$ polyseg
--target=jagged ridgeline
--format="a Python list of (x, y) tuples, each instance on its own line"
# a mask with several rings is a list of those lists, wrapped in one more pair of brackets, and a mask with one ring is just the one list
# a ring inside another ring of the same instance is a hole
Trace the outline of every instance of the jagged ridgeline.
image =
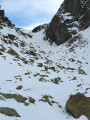
[[(3, 23), (5, 23), (9, 26), (15, 26), (15, 25), (11, 23), (12, 22), (8, 19), (9, 18), (5, 16), (5, 11), (1, 9), (0, 8), (0, 27), (2, 28)], [(0, 7), (1, 8), (1, 4)]]
[(46, 37), (53, 41), (58, 45), (59, 45), (65, 42), (74, 36), (77, 35), (77, 31), (78, 32), (75, 28), (76, 26), (78, 30), (84, 30), (90, 26), (90, 0), (64, 0), (64, 1), (61, 6), (57, 13), (56, 14), (53, 18), (48, 27), (46, 30)]

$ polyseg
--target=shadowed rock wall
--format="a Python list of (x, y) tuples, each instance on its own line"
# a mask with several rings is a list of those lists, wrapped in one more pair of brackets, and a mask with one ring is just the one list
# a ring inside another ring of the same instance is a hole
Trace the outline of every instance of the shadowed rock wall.
[[(71, 36), (77, 34), (77, 32), (75, 30), (71, 31), (70, 32), (68, 28), (71, 28), (76, 27), (80, 30), (83, 30), (89, 27), (90, 25), (90, 0), (64, 0), (64, 1), (60, 7), (60, 8), (56, 14), (53, 18), (48, 27), (46, 30), (46, 38), (48, 38), (53, 41), (58, 45), (59, 45), (65, 42), (71, 38), (73, 37)], [(78, 26), (76, 25), (73, 26), (73, 23), (76, 22), (78, 23)], [(69, 17), (72, 16), (72, 18)]]

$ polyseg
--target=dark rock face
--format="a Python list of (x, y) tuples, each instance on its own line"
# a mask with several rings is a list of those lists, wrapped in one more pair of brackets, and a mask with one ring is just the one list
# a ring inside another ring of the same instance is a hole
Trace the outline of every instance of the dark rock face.
[[(65, 42), (71, 38), (72, 36), (73, 35), (74, 35), (78, 32), (74, 30), (71, 31), (67, 28), (71, 28), (76, 27), (79, 29), (77, 30), (83, 30), (89, 27), (90, 25), (90, 0), (64, 0), (64, 1), (60, 8), (56, 14), (53, 18), (51, 22), (46, 30), (46, 37), (50, 39), (56, 43), (58, 45), (59, 45)], [(77, 24), (74, 23), (76, 22)]]
[(0, 10), (0, 16), (1, 18), (4, 17), (4, 10)]
[(1, 17), (0, 21), (0, 25), (4, 23), (5, 23), (9, 26), (13, 26), (10, 20), (6, 17)]
[(40, 25), (36, 27), (31, 31), (34, 32), (36, 32), (34, 33), (41, 31), (43, 29), (47, 28), (48, 24), (42, 24), (44, 25)]
[(77, 95), (71, 95), (66, 104), (66, 106), (67, 112), (76, 118), (78, 118), (82, 115), (86, 116), (89, 120), (90, 120), (90, 98), (87, 97), (80, 93), (75, 94)]
[(13, 39), (17, 36), (10, 34), (8, 34), (8, 38), (12, 40), (15, 40)]

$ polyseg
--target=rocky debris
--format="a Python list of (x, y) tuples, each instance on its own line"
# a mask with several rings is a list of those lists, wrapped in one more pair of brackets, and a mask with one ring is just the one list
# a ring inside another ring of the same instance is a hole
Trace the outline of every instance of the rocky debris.
[(12, 40), (14, 40), (16, 36), (11, 34), (8, 34), (8, 38)]
[(72, 80), (77, 80), (76, 76), (75, 78), (74, 76)]
[(41, 82), (47, 82), (49, 80), (47, 80), (42, 77), (38, 80)]
[(76, 69), (74, 68), (67, 67), (66, 70), (72, 70), (72, 71)]
[(34, 29), (31, 31), (35, 33), (41, 31), (42, 29), (46, 29), (48, 25), (49, 24), (42, 24), (44, 25), (40, 25), (34, 28)]
[(0, 55), (4, 55), (1, 53), (0, 51)]
[(26, 46), (24, 42), (21, 42), (20, 45), (21, 47), (25, 47)]
[(59, 103), (55, 101), (53, 97), (49, 95), (42, 95), (44, 96), (40, 99), (38, 100), (40, 101), (48, 103), (50, 106), (54, 106), (52, 105), (55, 104), (60, 108), (62, 108), (62, 107)]
[(55, 67), (51, 66), (53, 67), (48, 67), (48, 69), (55, 71), (56, 71)]
[(16, 57), (17, 58), (19, 58), (19, 54), (11, 48), (6, 52), (9, 54)]
[(52, 70), (55, 72), (56, 70), (54, 66), (49, 67), (44, 65), (45, 71)]
[(5, 52), (6, 49), (2, 46), (4, 45), (0, 45), (1, 48), (0, 49), (1, 52)]
[(15, 42), (12, 43), (17, 47), (19, 47), (19, 45)]
[(90, 98), (87, 97), (80, 93), (75, 94), (77, 95), (71, 95), (66, 104), (66, 108), (68, 113), (76, 118), (78, 118), (82, 115), (86, 116), (89, 120), (90, 120)]
[(78, 69), (78, 74), (87, 75), (87, 74), (84, 70), (80, 69)]
[(49, 80), (56, 84), (60, 84), (58, 83), (63, 82), (60, 77), (59, 77)]
[(54, 98), (53, 97), (49, 95), (45, 95), (42, 97), (43, 98), (38, 101), (46, 102), (50, 105), (52, 106), (52, 102), (49, 100)]
[(33, 56), (37, 56), (38, 55), (34, 52), (36, 51), (31, 50), (30, 51), (26, 51), (25, 55), (26, 54), (28, 54)]
[(11, 108), (5, 107), (4, 107), (0, 107), (0, 113), (5, 115), (10, 116), (20, 117), (20, 115), (16, 112), (17, 111)]
[(69, 61), (74, 62), (76, 61), (72, 58), (70, 58)]
[(34, 74), (34, 77), (39, 76), (40, 76), (39, 81), (42, 82), (51, 82), (55, 84), (58, 84), (59, 86), (59, 83), (63, 82), (60, 77), (52, 78), (54, 79), (48, 79), (48, 81), (45, 77), (49, 78), (48, 77), (47, 75)]
[(0, 95), (1, 95), (7, 99), (12, 99), (12, 98), (16, 100), (17, 102), (26, 103), (24, 102), (28, 99), (27, 98), (22, 96), (23, 95), (15, 94), (4, 93), (0, 93)]
[(31, 36), (29, 32), (29, 34), (24, 32), (25, 31), (21, 28), (17, 28), (15, 27), (16, 32), (24, 36), (24, 37), (29, 36), (27, 37), (32, 38), (32, 34)]
[(43, 67), (43, 63), (38, 63), (37, 66), (39, 67)]
[(35, 103), (35, 99), (31, 97), (29, 97), (29, 102), (34, 104)]
[[(25, 106), (28, 106), (30, 103), (33, 103), (34, 104), (35, 103), (35, 99), (31, 97), (26, 98), (26, 97), (23, 97), (22, 95), (19, 94), (0, 93), (0, 100), (4, 100), (5, 101), (5, 97), (6, 99), (15, 99), (18, 103), (24, 103)], [(23, 89), (21, 88), (22, 86), (19, 86), (16, 88), (17, 90)], [(2, 96), (4, 96), (2, 97)], [(17, 88), (18, 88), (18, 89)], [(4, 97), (4, 98), (3, 97)]]
[(4, 100), (5, 102), (5, 99), (1, 96), (0, 95), (0, 100)]
[(46, 30), (46, 39), (49, 39), (56, 43), (58, 45), (59, 45), (67, 41), (73, 37), (71, 36), (75, 36), (75, 38), (76, 39), (71, 40), (71, 42), (75, 41), (77, 38), (76, 36), (78, 36), (78, 30), (83, 30), (89, 27), (90, 25), (90, 0), (64, 0), (64, 1), (61, 6), (57, 13), (56, 14), (53, 18)]
[(14, 76), (15, 79), (22, 81), (22, 76), (18, 75), (19, 76)]
[(18, 90), (20, 90), (24, 87), (21, 85), (15, 88)]
[(12, 34), (8, 34), (7, 36), (3, 35), (3, 41), (7, 44), (12, 44), (15, 39), (17, 39), (17, 37), (16, 36)]
[(43, 77), (49, 77), (47, 75), (43, 75), (39, 73), (37, 73), (32, 76), (37, 77), (38, 76)]

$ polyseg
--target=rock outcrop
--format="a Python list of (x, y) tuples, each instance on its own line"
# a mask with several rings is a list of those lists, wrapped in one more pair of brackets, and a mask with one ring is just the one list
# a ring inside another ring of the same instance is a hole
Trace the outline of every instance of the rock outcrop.
[(64, 1), (61, 6), (57, 13), (56, 14), (53, 18), (48, 27), (46, 30), (46, 38), (48, 38), (53, 41), (58, 45), (59, 45), (65, 42), (74, 36), (78, 33), (78, 30), (83, 30), (89, 27), (90, 25), (90, 0), (64, 0)]
[(69, 99), (66, 104), (66, 108), (69, 114), (70, 114), (76, 118), (78, 118), (82, 115), (86, 116), (89, 120), (90, 120), (90, 98), (87, 97), (80, 93), (75, 94), (77, 95), (71, 95)]
[(11, 108), (5, 107), (4, 107), (0, 107), (0, 113), (5, 115), (10, 116), (20, 117), (20, 115), (16, 112), (17, 111)]

